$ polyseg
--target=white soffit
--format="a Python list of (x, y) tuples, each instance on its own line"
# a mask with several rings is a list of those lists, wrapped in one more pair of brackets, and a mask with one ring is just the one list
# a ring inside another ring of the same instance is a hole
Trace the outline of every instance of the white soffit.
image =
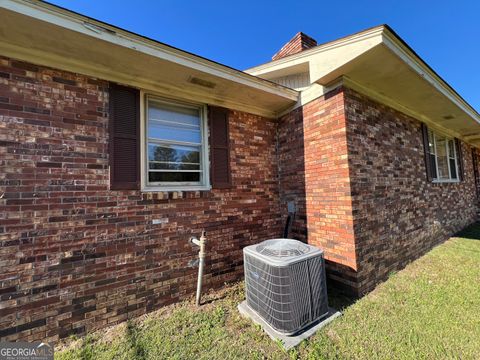
[[(1, 0), (0, 5), (0, 54), (22, 60), (138, 87), (166, 96), (173, 96), (190, 100), (201, 101), (270, 117), (274, 117), (281, 111), (295, 103), (298, 98), (298, 92), (200, 57), (95, 20), (43, 2), (24, 0)], [(193, 77), (200, 78), (200, 83), (216, 85), (212, 88), (206, 88), (190, 81)]]

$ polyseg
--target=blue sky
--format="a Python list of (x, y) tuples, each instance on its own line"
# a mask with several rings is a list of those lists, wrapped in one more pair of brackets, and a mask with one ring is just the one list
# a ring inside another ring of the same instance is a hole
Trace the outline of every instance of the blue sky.
[(255, 1), (249, 0), (241, 1), (119, 0), (49, 0), (53, 3), (140, 34), (242, 70), (268, 61), (274, 53), (298, 31), (302, 31), (316, 39), (319, 44), (377, 25), (387, 23), (436, 71), (472, 105), (480, 112), (480, 91), (478, 85), (480, 78), (480, 0), (459, 0), (455, 1), (435, 0), (329, 1), (318, 0), (314, 1)]

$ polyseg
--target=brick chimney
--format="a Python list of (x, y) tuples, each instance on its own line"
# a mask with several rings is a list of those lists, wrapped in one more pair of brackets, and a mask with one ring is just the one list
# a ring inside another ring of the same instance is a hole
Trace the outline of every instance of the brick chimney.
[(298, 32), (294, 37), (279, 50), (276, 54), (272, 56), (272, 60), (276, 60), (311, 48), (317, 46), (317, 41), (302, 32)]

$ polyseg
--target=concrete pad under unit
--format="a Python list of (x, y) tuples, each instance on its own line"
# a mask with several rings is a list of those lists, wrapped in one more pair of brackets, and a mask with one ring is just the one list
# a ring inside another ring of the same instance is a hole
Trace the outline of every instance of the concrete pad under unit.
[(285, 349), (288, 350), (296, 346), (306, 339), (310, 337), (333, 320), (341, 315), (341, 313), (333, 308), (329, 308), (329, 311), (324, 318), (314, 325), (309, 327), (301, 333), (291, 336), (284, 335), (274, 330), (269, 324), (247, 305), (246, 300), (238, 305), (239, 312), (244, 316), (251, 319), (255, 323), (261, 326), (263, 330), (267, 333), (272, 340), (276, 341), (280, 341)]

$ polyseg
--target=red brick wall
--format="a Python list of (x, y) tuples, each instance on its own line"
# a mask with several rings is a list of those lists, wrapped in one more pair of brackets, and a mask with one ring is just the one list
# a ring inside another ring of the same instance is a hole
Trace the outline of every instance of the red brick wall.
[(286, 222), (288, 210), (287, 205), (291, 200), (295, 205), (296, 212), (290, 229), (289, 238), (292, 238), (307, 242), (307, 225), (305, 195), (305, 179), (303, 129), (303, 108), (297, 108), (297, 109), (279, 119), (277, 131), (278, 150), (278, 169), (280, 190), (281, 208), (281, 213), (284, 227)]
[[(305, 232), (309, 242), (324, 249), (327, 262), (327, 275), (331, 283), (355, 295), (360, 295), (373, 289), (378, 282), (385, 280), (392, 271), (398, 270), (476, 219), (477, 202), (470, 145), (462, 144), (465, 173), (465, 181), (459, 184), (437, 184), (427, 183), (420, 122), (381, 104), (375, 102), (348, 89), (339, 88), (281, 118), (278, 127), (280, 196), (284, 207), (288, 199), (295, 198), (301, 204), (305, 204), (305, 221), (297, 221), (292, 235), (304, 241), (305, 236), (298, 236)], [(304, 158), (304, 163), (294, 160)], [(303, 144), (297, 143), (303, 136)]]
[(356, 259), (353, 226), (352, 204), (347, 154), (346, 123), (343, 90), (339, 88), (307, 104), (303, 108), (306, 205), (308, 236), (308, 242), (321, 248), (325, 251), (325, 257), (327, 261), (328, 278), (336, 284), (350, 291), (356, 284)]
[(358, 267), (358, 290), (360, 294), (372, 290), (377, 283), (386, 279), (391, 272), (398, 270), (476, 219), (477, 202), (472, 162), (472, 148), (463, 142), (461, 146), (464, 166), (464, 181), (460, 183), (435, 183), (427, 182), (420, 121), (373, 101), (351, 90), (346, 90), (345, 95), (350, 173), (353, 204), (355, 238)]
[[(480, 149), (476, 148), (473, 148), (471, 152), (472, 154), (472, 166), (474, 173), (474, 182), (476, 187), (477, 203), (478, 204), (479, 204), (480, 196)], [(473, 163), (475, 160), (476, 162), (476, 169)], [(477, 209), (477, 213), (478, 211), (479, 213), (480, 209)], [(469, 156), (468, 153), (467, 156)]]
[(356, 287), (356, 263), (353, 230), (353, 224), (347, 154), (346, 126), (343, 95), (341, 89), (337, 89), (303, 106), (280, 118), (278, 128), (278, 147), (280, 195), (282, 210), (286, 214), (288, 201), (295, 201), (297, 212), (290, 236), (320, 247), (325, 251), (325, 255), (329, 282), (350, 292)]
[[(202, 192), (164, 193), (141, 193), (137, 191), (109, 191), (108, 150), (108, 83), (83, 76), (45, 68), (0, 57), (0, 196), (0, 338), (7, 340), (21, 339), (54, 341), (74, 333), (83, 333), (134, 317), (186, 297), (194, 292), (197, 269), (189, 267), (189, 262), (197, 258), (197, 250), (187, 243), (190, 236), (206, 229), (208, 237), (208, 255), (206, 269), (206, 288), (219, 286), (242, 276), (242, 247), (280, 234), (278, 179), (276, 160), (276, 124), (270, 120), (236, 111), (231, 113), (230, 126), (233, 189)], [(153, 225), (153, 219), (162, 219), (166, 223)]]

